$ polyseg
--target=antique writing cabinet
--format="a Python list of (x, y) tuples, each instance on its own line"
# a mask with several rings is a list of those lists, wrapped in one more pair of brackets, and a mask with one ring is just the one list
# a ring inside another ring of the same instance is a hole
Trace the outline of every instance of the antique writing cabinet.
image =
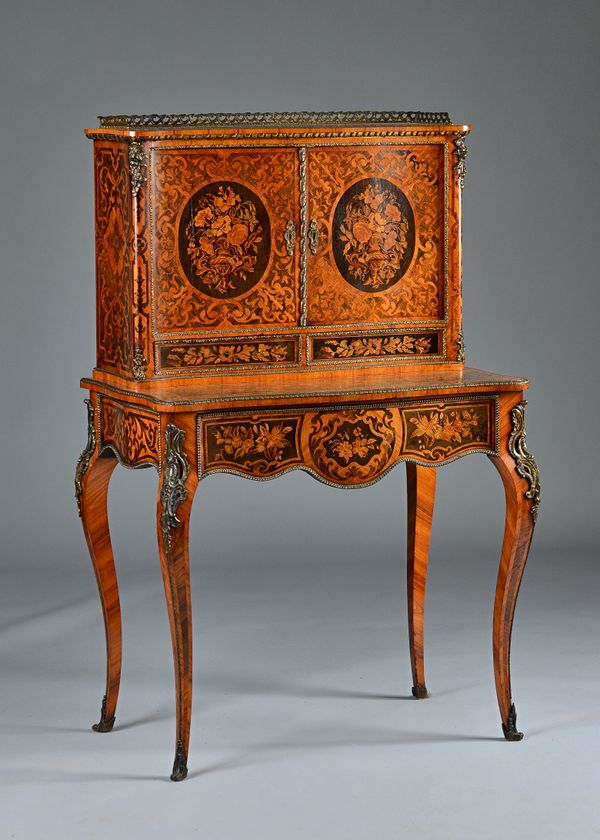
[(360, 487), (381, 479), (397, 461), (406, 461), (408, 494), (408, 601), (410, 650), (415, 698), (426, 697), (423, 657), (423, 607), (437, 467), (469, 453), (486, 453), (502, 475), (506, 496), (506, 523), (494, 606), (493, 645), (496, 685), (504, 736), (509, 740), (520, 740), (510, 686), (509, 649), (514, 608), (540, 500), (538, 469), (526, 446), (523, 396), (527, 381), (465, 367), (462, 326), (461, 204), (468, 126), (452, 124), (447, 114), (416, 112), (108, 116), (86, 134), (94, 140), (97, 313), (97, 361), (92, 376), (81, 381), (88, 392), (88, 441), (76, 467), (76, 498), (98, 583), (105, 621), (108, 659), (106, 690), (97, 732), (109, 732), (114, 724), (121, 669), (121, 624), (118, 590), (107, 519), (107, 487), (117, 461), (128, 467), (154, 466), (160, 475), (157, 502), (158, 543), (173, 643), (176, 691), (176, 746), (172, 780), (184, 779), (187, 769), (192, 683), (192, 644), (188, 546), (189, 516), (198, 481), (214, 471), (224, 471), (266, 480), (298, 468), (335, 487)]

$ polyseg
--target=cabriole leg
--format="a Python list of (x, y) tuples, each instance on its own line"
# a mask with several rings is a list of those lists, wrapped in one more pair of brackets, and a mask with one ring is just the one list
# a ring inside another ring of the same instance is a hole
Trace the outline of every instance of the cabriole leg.
[(157, 510), (158, 538), (160, 559), (171, 631), (175, 673), (176, 703), (176, 737), (175, 758), (171, 777), (172, 781), (182, 781), (187, 775), (187, 762), (190, 730), (192, 695), (192, 622), (189, 565), (189, 519), (198, 478), (195, 469), (190, 469), (187, 448), (191, 458), (195, 441), (194, 428), (184, 429), (170, 423), (165, 428), (163, 443), (163, 460)]
[(110, 537), (107, 505), (108, 485), (118, 460), (109, 451), (98, 458), (93, 406), (90, 400), (86, 400), (88, 407), (88, 442), (78, 461), (75, 482), (77, 503), (98, 586), (105, 626), (107, 658), (106, 689), (101, 708), (100, 721), (91, 728), (98, 732), (110, 732), (114, 724), (121, 675), (122, 643), (121, 617), (118, 585)]
[(420, 699), (427, 697), (427, 691), (424, 670), (424, 606), (430, 537), (435, 497), (436, 469), (406, 463), (408, 512), (407, 573), (408, 621), (410, 654), (413, 682), (412, 693), (415, 698)]
[(538, 470), (534, 459), (527, 450), (525, 432), (525, 402), (515, 403), (513, 398), (512, 405), (507, 401), (501, 418), (500, 455), (489, 457), (498, 470), (504, 485), (506, 500), (505, 528), (495, 596), (493, 626), (493, 647), (495, 680), (504, 736), (509, 741), (522, 740), (523, 734), (517, 730), (516, 722), (517, 716), (512, 696), (510, 673), (510, 656), (511, 634), (516, 603), (540, 502), (540, 487)]

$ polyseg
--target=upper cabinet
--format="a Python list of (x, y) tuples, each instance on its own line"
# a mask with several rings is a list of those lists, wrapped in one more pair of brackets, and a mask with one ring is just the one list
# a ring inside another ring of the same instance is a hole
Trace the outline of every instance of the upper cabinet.
[(103, 128), (87, 132), (95, 139), (98, 326), (98, 369), (126, 377), (195, 376), (239, 370), (260, 371), (356, 365), (462, 363), (461, 194), (467, 127), (446, 124), (447, 114), (368, 114), (353, 115), (262, 115), (239, 115), (239, 126), (227, 115), (212, 115), (214, 125), (201, 115), (183, 115), (169, 129), (159, 117), (108, 118)]

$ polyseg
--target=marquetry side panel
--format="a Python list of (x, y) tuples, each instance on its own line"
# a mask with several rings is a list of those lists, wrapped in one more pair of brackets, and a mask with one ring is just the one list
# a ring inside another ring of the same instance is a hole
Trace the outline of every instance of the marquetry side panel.
[(399, 460), (409, 460), (433, 467), (472, 452), (496, 453), (498, 437), (497, 426), (497, 398), (488, 398), (463, 400), (450, 398), (444, 401), (401, 402), (376, 406), (340, 407), (327, 410), (273, 411), (248, 415), (239, 414), (198, 416), (199, 477), (214, 471), (229, 471), (259, 479), (273, 477), (295, 467), (307, 470), (323, 481), (341, 486), (356, 486), (369, 484), (381, 477)]
[(102, 397), (100, 401), (99, 420), (99, 452), (110, 448), (124, 465), (133, 467), (145, 464), (153, 464), (159, 467), (161, 462), (160, 449), (160, 419), (157, 413), (124, 404)]
[(127, 143), (102, 140), (95, 143), (95, 225), (96, 247), (97, 315), (97, 367), (120, 374), (130, 374), (133, 360), (132, 295), (130, 250), (133, 232)]

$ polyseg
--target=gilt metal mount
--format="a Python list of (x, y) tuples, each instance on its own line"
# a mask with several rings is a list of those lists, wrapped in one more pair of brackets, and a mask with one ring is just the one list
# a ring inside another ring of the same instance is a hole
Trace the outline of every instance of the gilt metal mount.
[(80, 455), (76, 465), (75, 482), (75, 496), (79, 517), (82, 512), (81, 503), (81, 499), (83, 487), (83, 479), (89, 465), (91, 458), (96, 447), (96, 437), (94, 421), (94, 408), (90, 399), (86, 399), (85, 402), (87, 406), (87, 432), (88, 436), (86, 445)]
[(140, 188), (145, 181), (146, 177), (146, 157), (143, 145), (140, 141), (132, 140), (129, 144), (128, 154), (131, 190), (134, 198), (138, 195)]
[(534, 524), (536, 523), (541, 499), (541, 487), (538, 467), (534, 458), (527, 450), (525, 418), (525, 411), (526, 401), (523, 401), (512, 409), (511, 415), (512, 423), (512, 429), (508, 442), (508, 450), (511, 456), (515, 461), (518, 474), (528, 482), (529, 488), (525, 494), (526, 498), (532, 501), (531, 514)]
[(168, 424), (165, 430), (165, 450), (162, 486), (160, 495), (161, 507), (160, 523), (165, 551), (170, 552), (172, 540), (172, 530), (181, 524), (177, 516), (177, 510), (179, 506), (187, 497), (185, 482), (189, 472), (189, 466), (187, 458), (183, 450), (183, 443), (185, 432), (173, 424)]

